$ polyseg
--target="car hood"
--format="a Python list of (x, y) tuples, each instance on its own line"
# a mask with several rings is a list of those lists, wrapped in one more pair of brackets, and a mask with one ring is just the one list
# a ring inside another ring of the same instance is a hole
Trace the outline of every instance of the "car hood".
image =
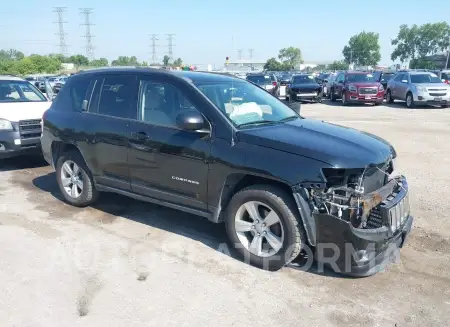
[(395, 150), (388, 142), (383, 139), (372, 134), (346, 127), (311, 119), (297, 119), (293, 121), (274, 125), (262, 126), (244, 130), (240, 130), (237, 134), (238, 140), (248, 143), (288, 152), (318, 160), (331, 165), (337, 168), (363, 168), (369, 164), (379, 164), (387, 161), (391, 155), (395, 157)]
[(291, 88), (296, 88), (307, 89), (311, 89), (318, 88), (319, 86), (319, 84), (315, 83), (312, 83), (308, 84), (292, 84)]
[(4, 103), (0, 103), (0, 119), (5, 119), (13, 122), (17, 122), (21, 120), (41, 119), (45, 111), (50, 108), (51, 102), (49, 101), (45, 101), (41, 102), (24, 102)]

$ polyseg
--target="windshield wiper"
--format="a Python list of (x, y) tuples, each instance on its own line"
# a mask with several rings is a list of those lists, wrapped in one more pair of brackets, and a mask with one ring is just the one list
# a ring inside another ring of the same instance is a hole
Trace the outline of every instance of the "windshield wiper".
[(297, 119), (298, 118), (300, 117), (296, 115), (292, 115), (294, 116), (289, 116), (278, 121), (279, 122), (285, 122)]
[(258, 121), (254, 121), (240, 124), (236, 127), (242, 127), (254, 125), (267, 124), (279, 123), (277, 122), (279, 121), (267, 120), (256, 120)]

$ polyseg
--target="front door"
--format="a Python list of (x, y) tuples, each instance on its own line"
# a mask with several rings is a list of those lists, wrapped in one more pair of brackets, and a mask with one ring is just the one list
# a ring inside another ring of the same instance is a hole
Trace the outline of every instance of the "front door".
[(207, 194), (208, 160), (210, 153), (210, 133), (185, 131), (178, 128), (176, 122), (177, 115), (181, 110), (195, 109), (183, 92), (176, 88), (162, 77), (144, 78), (139, 82), (138, 120), (130, 123), (131, 134), (129, 159), (131, 188), (136, 193), (199, 210), (207, 211)]

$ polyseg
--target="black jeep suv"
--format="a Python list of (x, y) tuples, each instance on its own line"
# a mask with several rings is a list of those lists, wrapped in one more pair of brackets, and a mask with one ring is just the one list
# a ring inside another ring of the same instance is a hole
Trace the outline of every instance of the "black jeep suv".
[(329, 263), (341, 272), (357, 275), (371, 275), (386, 263), (386, 254), (391, 245), (401, 246), (411, 228), (412, 218), (409, 213), (408, 188), (405, 177), (394, 173), (393, 160), (397, 153), (383, 138), (320, 121), (304, 119), (282, 102), (257, 86), (239, 78), (211, 73), (154, 70), (146, 68), (113, 68), (85, 71), (71, 77), (43, 117), (42, 147), (45, 158), (56, 170), (57, 181), (66, 201), (75, 206), (87, 206), (95, 201), (100, 192), (114, 192), (203, 216), (214, 222), (224, 222), (230, 242), (242, 258), (259, 267), (275, 270), (290, 262), (304, 249), (314, 249), (317, 261)]

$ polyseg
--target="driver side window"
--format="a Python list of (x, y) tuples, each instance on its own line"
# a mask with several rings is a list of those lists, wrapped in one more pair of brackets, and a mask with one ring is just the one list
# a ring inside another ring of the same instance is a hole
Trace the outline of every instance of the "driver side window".
[(168, 83), (145, 80), (140, 81), (139, 96), (139, 120), (157, 125), (177, 128), (176, 121), (177, 116), (183, 111), (188, 110), (197, 110), (187, 98), (176, 88)]

